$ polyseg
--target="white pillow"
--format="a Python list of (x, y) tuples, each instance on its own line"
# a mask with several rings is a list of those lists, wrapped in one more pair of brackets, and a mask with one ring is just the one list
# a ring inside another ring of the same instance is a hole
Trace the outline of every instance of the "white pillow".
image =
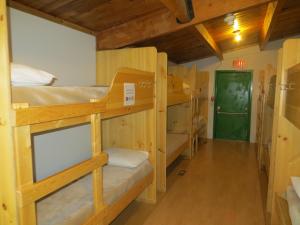
[(11, 79), (13, 86), (38, 86), (49, 85), (55, 78), (55, 76), (47, 72), (27, 66), (24, 65), (11, 63)]
[(292, 178), (291, 176), (291, 181), (294, 189), (300, 199), (300, 177), (293, 176)]
[(149, 155), (148, 152), (144, 151), (139, 151), (126, 149), (120, 148), (109, 148), (104, 150), (108, 155), (108, 165), (119, 166), (121, 167), (134, 168), (138, 166), (146, 160), (147, 160)]

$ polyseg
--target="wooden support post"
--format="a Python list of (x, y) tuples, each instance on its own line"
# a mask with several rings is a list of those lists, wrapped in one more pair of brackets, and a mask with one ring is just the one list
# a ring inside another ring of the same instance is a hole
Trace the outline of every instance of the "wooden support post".
[(0, 97), (0, 138), (1, 142), (0, 155), (0, 225), (17, 225), (18, 221), (17, 216), (18, 216), (16, 200), (16, 191), (15, 170), (13, 144), (11, 121), (11, 111), (10, 66), (9, 44), (8, 37), (9, 30), (8, 28), (6, 0), (2, 0), (0, 3), (0, 88), (1, 92)]
[(167, 120), (167, 67), (166, 69), (167, 61), (167, 53), (159, 53), (157, 60), (156, 87), (156, 92), (157, 114), (156, 134), (157, 142), (157, 188), (159, 191), (166, 192), (166, 142)]
[[(93, 171), (93, 188), (94, 204), (95, 214), (104, 209), (103, 194), (103, 180), (102, 167), (99, 167)], [(93, 157), (94, 157), (102, 153), (101, 138), (101, 119), (100, 114), (95, 114), (91, 115), (91, 123), (92, 153)], [(102, 221), (99, 221), (99, 224), (102, 224)], [(94, 102), (97, 100), (91, 100)]]
[[(14, 129), (15, 145), (16, 173), (17, 177), (17, 191), (20, 195), (21, 190), (24, 186), (33, 184), (33, 174), (32, 155), (31, 134), (30, 130), (30, 126), (24, 126), (20, 127), (17, 127)], [(30, 203), (23, 206), (18, 205), (19, 211), (19, 225), (36, 225), (36, 218), (35, 201)]]

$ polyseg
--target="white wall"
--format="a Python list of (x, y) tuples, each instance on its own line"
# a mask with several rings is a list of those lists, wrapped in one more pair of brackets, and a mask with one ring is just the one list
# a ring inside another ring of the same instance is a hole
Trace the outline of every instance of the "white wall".
[(39, 68), (54, 74), (58, 78), (54, 85), (93, 85), (96, 81), (96, 42), (95, 37), (69, 28), (46, 20), (14, 9), (10, 9), (11, 31), (12, 51), (13, 61), (17, 63), (24, 64)]
[[(67, 85), (71, 86), (80, 85), (94, 85), (96, 82), (96, 42), (95, 37), (66, 27), (22, 12), (14, 9), (10, 9), (12, 56), (14, 62), (28, 65), (48, 71), (56, 75), (57, 79), (54, 85)], [(86, 125), (78, 127), (54, 132), (46, 134), (41, 134), (34, 137), (34, 155), (36, 175), (36, 179), (41, 179), (67, 167), (90, 157), (91, 153), (90, 136), (90, 126)]]
[[(199, 70), (204, 70), (209, 71), (210, 75), (209, 92), (209, 98), (214, 95), (215, 83), (215, 70), (233, 70), (232, 63), (233, 59), (245, 59), (247, 64), (246, 69), (253, 71), (253, 86), (252, 103), (251, 122), (250, 141), (255, 143), (256, 139), (256, 114), (257, 108), (258, 86), (258, 79), (261, 74), (276, 74), (277, 54), (278, 50), (282, 45), (282, 40), (273, 42), (268, 45), (265, 51), (260, 51), (259, 46), (254, 46), (231, 52), (225, 53), (223, 61), (219, 61), (216, 57), (212, 57), (196, 61), (191, 62), (184, 65), (190, 66), (196, 63)], [(208, 128), (208, 138), (213, 138), (213, 125), (214, 105), (213, 101), (209, 103)]]

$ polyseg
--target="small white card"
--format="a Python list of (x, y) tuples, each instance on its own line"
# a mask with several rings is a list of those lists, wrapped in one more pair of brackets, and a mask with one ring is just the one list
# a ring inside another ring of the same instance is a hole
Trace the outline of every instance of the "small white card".
[(130, 106), (135, 104), (135, 84), (133, 83), (124, 83), (124, 106)]

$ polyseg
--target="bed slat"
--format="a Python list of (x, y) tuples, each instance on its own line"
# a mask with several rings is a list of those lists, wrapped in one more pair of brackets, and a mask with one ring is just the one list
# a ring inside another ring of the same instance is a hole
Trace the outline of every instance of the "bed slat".
[(19, 198), (19, 205), (23, 207), (29, 205), (64, 186), (74, 181), (107, 163), (108, 156), (104, 153), (102, 153), (97, 155), (92, 158), (72, 167), (61, 172), (57, 174), (43, 180), (32, 184), (24, 184), (18, 192)]
[(54, 130), (62, 128), (66, 128), (69, 127), (83, 124), (91, 122), (90, 121), (90, 116), (84, 116), (82, 117), (78, 117), (67, 119), (60, 120), (36, 124), (31, 125), (31, 132), (32, 134), (37, 133)]

